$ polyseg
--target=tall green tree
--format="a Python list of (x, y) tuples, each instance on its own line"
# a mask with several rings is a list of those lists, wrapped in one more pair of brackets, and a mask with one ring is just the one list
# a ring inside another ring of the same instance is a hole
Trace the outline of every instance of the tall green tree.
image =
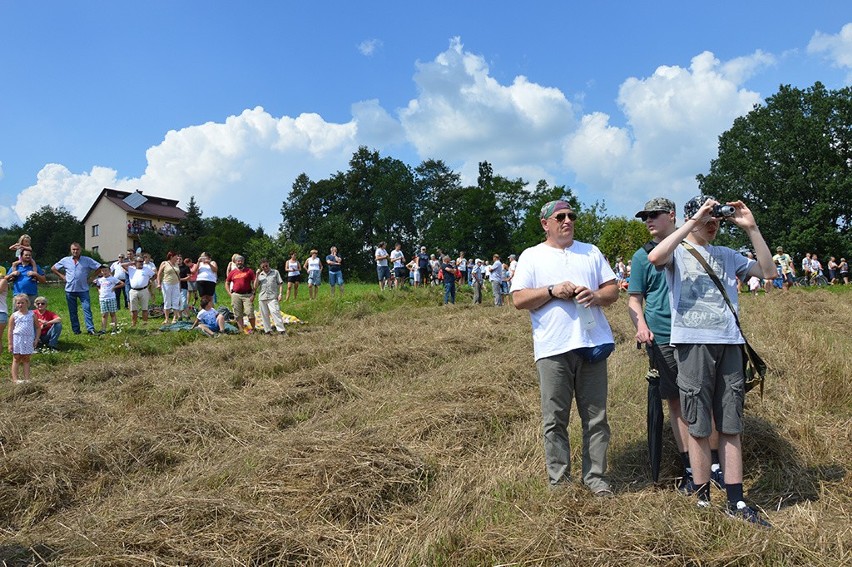
[[(852, 87), (831, 91), (818, 82), (804, 90), (784, 85), (761, 106), (757, 106), (747, 115), (736, 119), (732, 127), (720, 137), (718, 157), (712, 161), (709, 174), (697, 176), (702, 193), (711, 194), (724, 201), (742, 199), (754, 213), (764, 237), (771, 246), (782, 245), (792, 253), (817, 252), (823, 255), (845, 255), (852, 249), (852, 118)], [(740, 231), (728, 231), (728, 245), (748, 244), (747, 236)]]
[(628, 219), (624, 217), (614, 217), (606, 219), (604, 223), (599, 240), (595, 243), (612, 265), (619, 256), (626, 262), (632, 257), (634, 252), (651, 239), (645, 224), (635, 219)]
[(561, 199), (567, 201), (575, 211), (579, 211), (581, 206), (579, 201), (571, 189), (563, 185), (551, 186), (544, 180), (540, 180), (529, 196), (529, 202), (526, 212), (520, 225), (520, 229), (516, 231), (513, 236), (512, 248), (517, 251), (521, 251), (544, 241), (544, 234), (540, 220), (540, 210), (548, 202)]
[(28, 216), (22, 227), (25, 233), (30, 235), (32, 240), (33, 255), (37, 262), (42, 265), (52, 264), (59, 259), (69, 254), (69, 247), (72, 242), (84, 243), (85, 230), (83, 223), (63, 207), (54, 208), (48, 204)]
[(203, 213), (196, 201), (194, 196), (191, 196), (187, 207), (186, 215), (180, 226), (180, 231), (181, 235), (186, 237), (191, 240), (196, 240), (202, 236), (204, 230), (203, 217)]

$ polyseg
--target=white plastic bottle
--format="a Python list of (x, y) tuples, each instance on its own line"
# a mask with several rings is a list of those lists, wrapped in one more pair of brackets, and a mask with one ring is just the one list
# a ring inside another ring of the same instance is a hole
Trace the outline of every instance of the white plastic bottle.
[(584, 330), (589, 330), (597, 326), (592, 309), (578, 303), (575, 298), (575, 304), (581, 326)]

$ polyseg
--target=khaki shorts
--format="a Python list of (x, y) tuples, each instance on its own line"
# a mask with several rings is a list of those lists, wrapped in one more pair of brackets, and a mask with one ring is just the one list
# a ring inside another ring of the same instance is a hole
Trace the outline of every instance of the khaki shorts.
[(147, 311), (149, 305), (150, 293), (147, 288), (140, 290), (131, 289), (129, 294), (130, 302), (130, 311)]
[(235, 318), (240, 321), (247, 314), (250, 318), (254, 316), (253, 295), (249, 294), (243, 294), (231, 293), (232, 306)]
[(724, 434), (741, 434), (743, 430), (744, 382), (742, 345), (710, 344), (681, 344), (676, 346), (678, 370), (677, 382), (680, 392), (680, 398), (683, 417), (687, 423), (690, 435), (697, 438), (709, 437), (712, 428), (711, 415), (715, 418), (717, 430)]

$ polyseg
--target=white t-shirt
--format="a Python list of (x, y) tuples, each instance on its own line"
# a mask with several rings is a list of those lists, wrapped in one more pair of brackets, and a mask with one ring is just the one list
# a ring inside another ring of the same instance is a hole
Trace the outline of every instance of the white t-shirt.
[(400, 250), (393, 250), (390, 254), (390, 258), (394, 265), (394, 268), (402, 268), (405, 266), (403, 265), (404, 253)]
[[(512, 281), (511, 291), (544, 287), (568, 281), (597, 291), (603, 283), (615, 280), (615, 276), (607, 261), (596, 246), (575, 240), (567, 249), (555, 248), (543, 243), (526, 250), (520, 256)], [(585, 347), (591, 347), (615, 342), (610, 327), (600, 306), (590, 308), (597, 324), (589, 329), (584, 329), (578, 315), (578, 309), (585, 309), (572, 300), (557, 299), (550, 300), (537, 309), (530, 310), (533, 336), (535, 360)]]
[(151, 278), (155, 277), (155, 272), (146, 265), (139, 269), (132, 265), (127, 268), (129, 276), (129, 282), (131, 289), (139, 290), (147, 287), (148, 284)]
[(107, 299), (116, 297), (115, 296), (114, 288), (121, 282), (116, 277), (110, 276), (105, 277), (100, 277), (96, 279), (94, 283), (99, 289), (99, 299)]
[(319, 257), (313, 258), (315, 257), (309, 257), (307, 260), (308, 271), (321, 271), (321, 261)]
[(199, 262), (198, 267), (196, 281), (211, 282), (216, 282), (217, 279), (216, 274), (213, 270), (211, 265), (206, 262)]
[[(677, 246), (666, 271), (672, 314), (671, 344), (744, 344), (743, 339), (732, 313), (721, 293), (704, 268), (683, 246)], [(738, 310), (737, 277), (744, 280), (754, 261), (727, 247), (708, 245), (704, 247), (692, 243), (695, 249), (704, 257), (722, 282), (734, 308)]]
[[(388, 266), (387, 251), (383, 248), (377, 248), (375, 254), (376, 262), (377, 266)], [(378, 259), (381, 257), (383, 259)]]

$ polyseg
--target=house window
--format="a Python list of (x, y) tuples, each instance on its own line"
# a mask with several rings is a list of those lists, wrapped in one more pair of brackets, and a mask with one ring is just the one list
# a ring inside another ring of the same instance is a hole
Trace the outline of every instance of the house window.
[(92, 225), (92, 236), (95, 237), (99, 236), (99, 225), (95, 224), (96, 225)]
[(99, 246), (93, 246), (92, 248), (92, 252), (95, 254), (98, 254)]

